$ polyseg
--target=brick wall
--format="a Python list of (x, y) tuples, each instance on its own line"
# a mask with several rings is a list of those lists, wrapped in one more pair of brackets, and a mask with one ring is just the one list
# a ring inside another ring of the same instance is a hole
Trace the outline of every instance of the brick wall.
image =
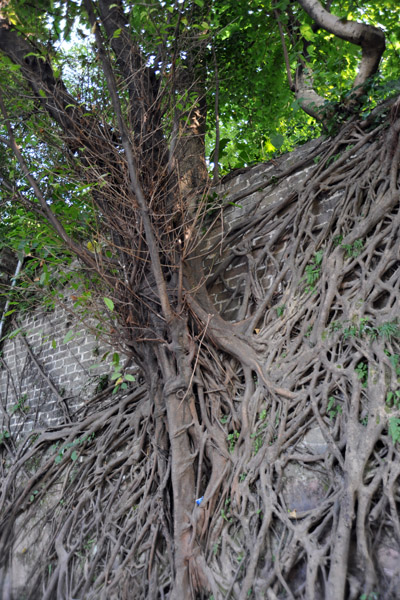
[[(71, 315), (64, 309), (59, 307), (50, 312), (38, 311), (22, 319), (19, 325), (21, 332), (3, 342), (1, 350), (0, 391), (0, 402), (3, 410), (0, 416), (0, 432), (6, 430), (19, 434), (26, 433), (37, 426), (55, 425), (82, 407), (87, 399), (103, 384), (113, 368), (106, 362), (94, 368), (90, 368), (100, 362), (100, 356), (111, 349), (79, 324), (71, 325)], [(73, 339), (65, 341), (66, 334), (70, 331), (74, 333)], [(13, 329), (9, 327), (9, 334), (13, 335)]]
[[(304, 162), (320, 150), (322, 139), (311, 141), (292, 152), (267, 163), (258, 165), (219, 185), (214, 190), (218, 195), (221, 207), (215, 223), (204, 244), (205, 264), (211, 284), (212, 297), (219, 312), (228, 320), (232, 320), (245, 318), (245, 314), (237, 314), (244, 285), (244, 269), (249, 264), (244, 254), (238, 255), (223, 272), (224, 282), (213, 282), (213, 273), (223, 261), (226, 254), (221, 251), (221, 243), (234, 229), (237, 224), (250, 217), (265, 207), (272, 206), (300, 189), (317, 165), (313, 162), (299, 169), (297, 166), (304, 158)], [(268, 270), (268, 264), (263, 264), (257, 272), (257, 278), (261, 280), (265, 290), (273, 284), (272, 276)], [(316, 223), (325, 221), (330, 208), (329, 202), (321, 202), (317, 210)], [(251, 237), (251, 225), (249, 229), (248, 255), (260, 240), (257, 236)], [(274, 236), (274, 228), (270, 227), (269, 237)], [(283, 252), (284, 246), (278, 251)]]

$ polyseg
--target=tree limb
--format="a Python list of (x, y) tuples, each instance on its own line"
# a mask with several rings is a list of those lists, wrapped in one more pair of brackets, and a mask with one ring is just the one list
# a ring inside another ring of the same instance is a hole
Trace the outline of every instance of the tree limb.
[[(340, 18), (332, 14), (325, 9), (318, 0), (297, 0), (302, 8), (316, 23), (320, 27), (340, 38), (361, 47), (362, 51), (362, 56), (357, 75), (354, 82), (347, 106), (352, 106), (363, 93), (367, 79), (377, 72), (381, 57), (385, 49), (385, 37), (383, 31), (377, 27)], [(301, 97), (303, 110), (322, 121), (321, 109), (325, 101), (312, 89), (312, 78), (304, 73), (304, 68), (300, 66), (296, 80), (296, 97)]]

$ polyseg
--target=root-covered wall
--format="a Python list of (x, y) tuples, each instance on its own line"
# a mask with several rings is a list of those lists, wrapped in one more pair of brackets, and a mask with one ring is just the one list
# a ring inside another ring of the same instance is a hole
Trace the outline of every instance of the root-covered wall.
[[(291, 157), (263, 166), (247, 171), (216, 192), (203, 223), (214, 225), (200, 253), (208, 265), (205, 280), (184, 281), (189, 334), (182, 352), (177, 339), (149, 341), (145, 378), (122, 393), (91, 396), (85, 412), (56, 427), (45, 428), (19, 445), (3, 441), (0, 556), (3, 580), (7, 576), (10, 589), (17, 584), (11, 577), (25, 522), (47, 523), (49, 540), (40, 556), (32, 546), (32, 579), (26, 593), (29, 597), (115, 600), (174, 598), (177, 563), (190, 598), (330, 600), (373, 598), (398, 599), (400, 570), (400, 389), (399, 122), (389, 117), (381, 123), (350, 122), (334, 139), (300, 148)], [(190, 366), (185, 382), (175, 376), (174, 347), (178, 358)], [(223, 318), (201, 293), (207, 284)], [(244, 179), (250, 183), (241, 191)]]
[[(109, 359), (101, 364), (101, 358), (113, 349), (86, 327), (74, 310), (70, 296), (74, 297), (74, 291), (66, 289), (65, 299), (51, 310), (40, 308), (31, 313), (14, 315), (15, 323), (8, 323), (8, 336), (2, 343), (2, 367), (0, 373), (0, 397), (4, 409), (0, 430), (21, 434), (29, 432), (37, 426), (57, 425), (83, 407), (87, 398), (107, 387), (112, 369)], [(309, 173), (315, 166), (314, 159), (323, 140), (315, 140), (274, 161), (247, 169), (244, 173), (233, 174), (209, 192), (211, 207), (206, 223), (213, 228), (207, 234), (201, 250), (216, 309), (228, 320), (236, 320), (241, 305), (247, 264), (245, 256), (241, 253), (232, 261), (223, 273), (223, 281), (217, 279), (224, 266), (224, 257), (229, 251), (221, 252), (222, 245), (229, 234), (267, 206), (274, 206), (288, 194), (296, 193)], [(15, 267), (15, 259), (11, 253), (3, 251), (3, 293), (6, 298), (6, 278), (9, 282)], [(274, 282), (272, 272), (264, 265), (256, 272), (265, 287), (269, 289)], [(319, 205), (319, 221), (326, 221), (332, 200), (328, 198)], [(253, 249), (260, 241), (260, 236), (252, 235), (248, 247)], [(273, 235), (273, 230), (267, 236), (263, 241)], [(127, 359), (121, 354), (121, 362)]]

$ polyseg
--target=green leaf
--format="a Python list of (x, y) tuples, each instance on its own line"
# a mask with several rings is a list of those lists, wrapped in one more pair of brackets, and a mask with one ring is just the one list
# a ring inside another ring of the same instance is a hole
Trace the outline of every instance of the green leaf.
[(126, 374), (124, 377), (125, 380), (128, 381), (132, 382), (136, 381), (136, 380), (134, 376), (130, 374)]
[(74, 450), (71, 454), (71, 459), (72, 461), (76, 461), (78, 458), (78, 452)]
[(389, 419), (389, 433), (392, 439), (393, 443), (400, 442), (400, 419), (398, 418), (393, 417)]
[(316, 265), (320, 265), (322, 262), (324, 251), (322, 250), (320, 250), (315, 253), (314, 261)]
[(278, 150), (281, 148), (284, 143), (285, 140), (283, 135), (281, 134), (273, 134), (270, 136), (270, 140), (273, 146)]
[(75, 334), (75, 332), (71, 330), (69, 331), (68, 331), (63, 340), (63, 344), (65, 344), (72, 340), (74, 338)]
[(114, 38), (118, 38), (121, 34), (122, 30), (120, 27), (119, 29), (115, 30), (112, 37)]
[(9, 339), (13, 339), (15, 337), (22, 331), (22, 328), (17, 328), (17, 329), (10, 333), (8, 336)]
[(107, 308), (112, 312), (114, 309), (114, 302), (109, 298), (105, 297), (103, 298), (105, 305), (106, 303)]
[(50, 278), (47, 266), (45, 265), (43, 265), (43, 272), (40, 277), (39, 283), (43, 285), (48, 285)]
[(300, 30), (301, 35), (308, 41), (312, 41), (314, 38), (314, 34), (310, 25), (306, 24), (302, 24), (304, 25), (301, 25)]

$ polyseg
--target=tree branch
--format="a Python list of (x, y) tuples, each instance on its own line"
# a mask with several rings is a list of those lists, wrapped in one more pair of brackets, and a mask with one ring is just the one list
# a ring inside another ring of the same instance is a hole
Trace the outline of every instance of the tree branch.
[[(297, 0), (303, 9), (315, 22), (320, 27), (340, 38), (361, 47), (362, 51), (362, 56), (358, 73), (352, 88), (352, 92), (348, 104), (353, 104), (363, 93), (366, 81), (370, 77), (377, 71), (381, 57), (385, 49), (385, 38), (384, 33), (380, 29), (373, 26), (340, 18), (332, 14), (325, 9), (318, 0)], [(299, 88), (295, 95), (302, 93), (304, 97), (304, 91), (308, 90), (309, 99), (305, 96), (305, 103), (308, 99), (316, 106), (321, 106), (323, 100), (314, 90), (310, 91), (310, 79), (307, 83), (301, 68), (298, 80)]]
[(19, 148), (16, 142), (3, 99), (3, 95), (0, 87), (0, 109), (4, 119), (8, 134), (8, 145), (13, 151), (21, 168), (23, 175), (31, 186), (39, 203), (41, 209), (39, 214), (44, 214), (46, 218), (56, 232), (65, 243), (68, 248), (84, 261), (86, 265), (92, 268), (96, 266), (95, 262), (87, 250), (73, 240), (67, 233), (60, 222), (52, 211), (41, 191), (38, 183), (31, 173)]
[(96, 42), (103, 67), (104, 73), (119, 127), (122, 143), (125, 152), (131, 184), (132, 191), (135, 195), (139, 209), (140, 214), (142, 218), (153, 271), (159, 295), (159, 299), (165, 316), (167, 320), (172, 320), (173, 314), (169, 300), (165, 281), (162, 270), (158, 245), (154, 233), (149, 214), (149, 208), (139, 181), (134, 156), (127, 129), (123, 118), (114, 75), (104, 50), (102, 37), (99, 29), (97, 23), (91, 0), (84, 0), (84, 4), (92, 27), (95, 32)]
[(280, 11), (277, 9), (275, 9), (274, 12), (275, 17), (278, 24), (279, 31), (281, 43), (283, 51), (289, 87), (291, 91), (295, 91), (295, 87), (293, 83), (293, 80), (290, 67), (290, 63), (289, 56), (285, 40), (284, 34), (280, 17)]

